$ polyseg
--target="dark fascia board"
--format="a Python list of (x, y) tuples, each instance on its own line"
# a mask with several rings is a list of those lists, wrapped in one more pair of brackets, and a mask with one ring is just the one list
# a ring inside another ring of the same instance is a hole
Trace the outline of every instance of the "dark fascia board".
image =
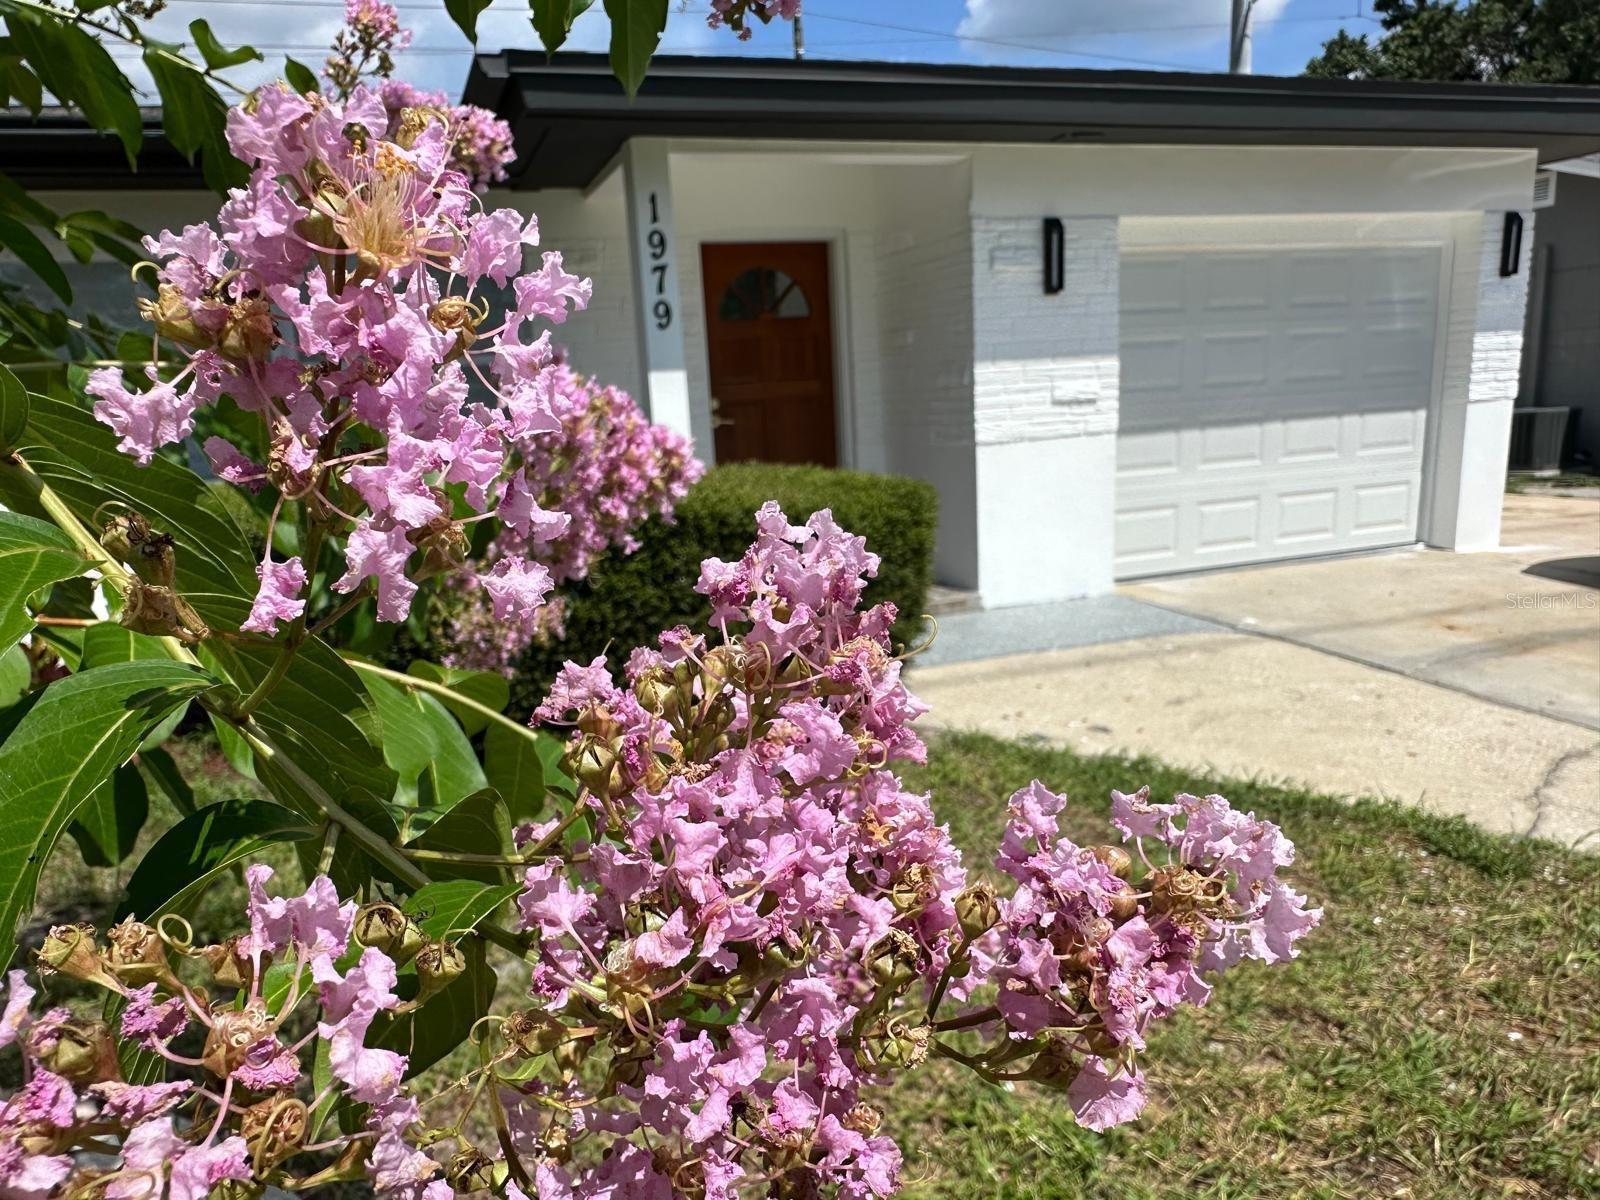
[(201, 171), (185, 159), (162, 135), (159, 111), (143, 111), (143, 139), (135, 170), (131, 170), (122, 143), (117, 137), (93, 129), (76, 112), (49, 108), (36, 117), (17, 111), (0, 112), (0, 161), (6, 174), (23, 187), (35, 190), (76, 190), (114, 187), (119, 190), (204, 189)]
[(655, 59), (635, 101), (624, 96), (604, 56), (510, 51), (475, 58), (463, 99), (496, 111), (514, 126), (518, 151), (513, 187), (587, 187), (630, 136), (747, 140), (774, 139), (964, 143), (1076, 143), (1523, 148), (1536, 150), (1541, 163), (1600, 150), (1600, 88), (1342, 80), (1133, 71), (1071, 70), (663, 56)]

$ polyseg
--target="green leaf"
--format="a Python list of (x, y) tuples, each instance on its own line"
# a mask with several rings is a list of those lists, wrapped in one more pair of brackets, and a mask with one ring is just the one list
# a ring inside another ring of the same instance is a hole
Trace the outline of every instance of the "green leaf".
[(0, 215), (0, 249), (10, 250), (43, 283), (64, 303), (70, 303), (72, 299), (71, 286), (63, 270), (50, 251), (37, 236), (19, 222), (7, 216)]
[(122, 142), (130, 167), (135, 167), (142, 138), (142, 122), (133, 86), (101, 43), (81, 28), (56, 16), (41, 5), (8, 0), (0, 0), (0, 15), (4, 15), (14, 46), (25, 58), (43, 85), (60, 102), (76, 107), (96, 129), (115, 133)]
[(479, 15), (490, 6), (491, 0), (444, 0), (444, 6), (447, 13), (468, 40), (473, 43), (477, 42), (476, 26)]
[[(116, 662), (161, 659), (168, 657), (160, 641), (153, 637), (133, 632), (113, 621), (103, 621), (84, 629), (81, 645), (81, 658), (78, 669), (86, 670)], [(180, 706), (148, 734), (140, 749), (158, 746), (168, 739), (184, 717), (188, 706)]]
[(207, 805), (172, 826), (147, 852), (127, 882), (119, 915), (133, 914), (148, 922), (165, 912), (185, 912), (203, 893), (210, 880), (234, 863), (254, 858), (270, 845), (313, 838), (317, 831), (298, 814), (285, 807), (265, 801), (237, 799)]
[(99, 787), (78, 810), (77, 817), (67, 826), (67, 831), (77, 842), (85, 864), (92, 867), (111, 867), (121, 863), (132, 853), (149, 813), (147, 788), (137, 766), (130, 763), (118, 768), (111, 779)]
[(235, 771), (242, 776), (249, 779), (255, 779), (256, 775), (253, 751), (234, 727), (225, 720), (213, 714), (209, 714), (213, 728), (224, 756)]
[(605, 0), (604, 8), (611, 21), (611, 33), (609, 57), (611, 68), (630, 98), (636, 95), (667, 23), (668, 0)]
[(13, 99), (35, 116), (42, 110), (43, 88), (37, 75), (25, 64), (20, 56), (15, 54), (0, 55), (0, 103), (8, 105)]
[(239, 65), (251, 61), (263, 61), (263, 54), (246, 44), (233, 50), (226, 49), (215, 36), (205, 19), (200, 18), (190, 22), (189, 31), (208, 69), (215, 71)]
[(20, 645), (13, 645), (0, 654), (0, 709), (8, 708), (19, 701), (28, 690), (31, 684), (32, 672), (31, 665), (27, 655)]
[(553, 54), (564, 43), (576, 19), (593, 4), (593, 0), (530, 0), (532, 23), (546, 51)]
[(374, 675), (360, 676), (375, 704), (383, 726), (383, 755), (398, 777), (396, 799), (403, 804), (432, 808), (448, 807), (486, 786), (486, 778), (466, 735), (444, 706), (431, 695), (396, 685)]
[(528, 737), (497, 723), (488, 727), (484, 742), (484, 771), (488, 782), (505, 800), (510, 817), (514, 824), (535, 819), (544, 808), (545, 790), (544, 768), (538, 739)]
[[(207, 490), (204, 481), (191, 471), (157, 455), (146, 467), (116, 449), (117, 436), (82, 408), (50, 396), (33, 394), (24, 447), (30, 465), (90, 529), (98, 529), (107, 512), (131, 509), (142, 513), (156, 530), (174, 537), (177, 587), (209, 623), (225, 622), (236, 609), (242, 617), (257, 589), (256, 556), (245, 533), (221, 501)], [(235, 609), (226, 607), (228, 599), (235, 601)]]
[(0, 747), (0, 947), (14, 949), (16, 925), (32, 906), (41, 869), (61, 832), (87, 798), (132, 755), (146, 734), (173, 709), (212, 685), (213, 680), (199, 669), (175, 662), (142, 661), (112, 665), (68, 676), (48, 686)]
[(192, 163), (198, 154), (206, 184), (221, 195), (231, 188), (244, 186), (248, 179), (248, 168), (231, 154), (226, 137), (226, 105), (207, 79), (196, 68), (176, 55), (176, 47), (150, 42), (144, 51), (143, 60), (157, 86), (162, 102), (163, 126), (169, 141)]
[(140, 750), (139, 763), (147, 778), (171, 803), (181, 816), (191, 816), (197, 808), (193, 792), (170, 754), (164, 749), (156, 747)]
[[(447, 667), (424, 660), (416, 660), (407, 665), (408, 674), (444, 685), (468, 699), (500, 713), (510, 702), (509, 680), (495, 672), (466, 670)], [(436, 696), (460, 723), (464, 732), (470, 737), (482, 731), (491, 719), (478, 710)]]
[[(486, 788), (463, 799), (436, 819), (424, 832), (407, 843), (407, 849), (420, 849), (460, 854), (509, 855), (514, 853), (509, 815), (504, 800), (492, 789)], [(420, 864), (429, 875), (441, 879), (468, 879), (488, 883), (504, 882), (510, 869), (505, 865), (425, 861)]]
[(28, 599), (48, 584), (83, 574), (91, 566), (84, 553), (56, 526), (35, 518), (8, 512), (0, 512), (0, 647), (10, 647), (35, 624), (26, 607)]
[(472, 880), (458, 879), (434, 882), (423, 886), (404, 901), (403, 908), (429, 938), (458, 937), (471, 930), (494, 913), (502, 904), (522, 890), (521, 883), (491, 884)]
[(311, 69), (294, 59), (286, 57), (284, 64), (284, 77), (294, 90), (302, 94), (316, 93), (320, 90), (318, 77)]
[(4, 365), (0, 365), (0, 457), (9, 456), (24, 440), (30, 407), (27, 391), (13, 373)]

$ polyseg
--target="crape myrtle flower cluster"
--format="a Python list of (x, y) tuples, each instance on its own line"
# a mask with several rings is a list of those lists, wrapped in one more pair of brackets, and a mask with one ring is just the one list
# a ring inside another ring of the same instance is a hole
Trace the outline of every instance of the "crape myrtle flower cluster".
[(499, 532), (478, 570), (457, 574), (453, 593), (446, 598), (443, 640), (450, 648), (446, 661), (454, 667), (510, 673), (532, 640), (562, 637), (565, 607), (561, 595), (553, 596), (538, 613), (536, 627), (510, 630), (494, 618), (494, 592), (497, 564), (508, 557), (535, 561), (547, 569), (555, 586), (584, 578), (599, 557), (616, 548), (627, 554), (639, 548), (637, 529), (651, 516), (670, 521), (675, 507), (705, 470), (692, 454), (689, 440), (669, 427), (652, 425), (625, 391), (594, 383), (561, 364), (552, 374), (551, 404), (562, 428), (547, 439), (545, 457), (525, 469), (523, 477), (530, 494), (545, 508), (563, 508), (571, 518), (565, 529), (548, 539), (526, 536), (508, 528)]
[[(382, 927), (392, 906), (341, 902), (327, 876), (318, 876), (299, 897), (268, 895), (271, 868), (257, 864), (246, 869), (248, 930), (219, 944), (195, 945), (187, 922), (168, 916), (156, 928), (129, 917), (99, 939), (91, 925), (53, 927), (37, 955), (41, 988), (66, 978), (110, 992), (113, 1003), (87, 1018), (59, 1005), (34, 1016), (28, 1009), (37, 993), (21, 971), (11, 971), (0, 1027), (0, 1048), (16, 1044), (22, 1051), (23, 1086), (0, 1104), (0, 1194), (11, 1200), (44, 1200), (52, 1194), (92, 1200), (200, 1200), (209, 1195), (256, 1197), (264, 1184), (290, 1182), (284, 1163), (298, 1154), (320, 1152), (330, 1165), (301, 1185), (364, 1176), (397, 1195), (419, 1195), (394, 1182), (396, 1139), (418, 1122), (419, 1108), (402, 1090), (406, 1056), (371, 1044), (376, 1020), (421, 1004), (450, 980), (453, 949), (415, 935), (408, 958), (420, 981), (414, 998), (403, 1003), (395, 992), (400, 961), (352, 936), (361, 926)], [(319, 1108), (341, 1097), (362, 1107), (366, 1128), (350, 1135), (328, 1121), (328, 1134), (313, 1136)], [(172, 1078), (128, 1080), (122, 1065), (132, 1048), (155, 1060)], [(320, 1048), (326, 1064), (325, 1083), (312, 1087), (312, 1061)]]
[(734, 31), (740, 40), (748, 40), (754, 35), (750, 23), (751, 18), (764, 23), (776, 18), (793, 21), (800, 13), (801, 0), (711, 0), (707, 22), (711, 29), (727, 27)]
[[(993, 879), (1014, 881), (1008, 895), (969, 873), (926, 797), (908, 791), (891, 768), (926, 756), (911, 723), (925, 708), (907, 691), (889, 638), (893, 606), (861, 607), (879, 560), (823, 511), (796, 527), (771, 503), (758, 513), (758, 540), (738, 562), (705, 561), (698, 585), (713, 607), (709, 633), (677, 627), (629, 656), (620, 681), (601, 660), (565, 666), (535, 720), (570, 728), (564, 762), (579, 786), (570, 811), (517, 829), (522, 887), (514, 898), (529, 981), (513, 1008), (477, 1021), (478, 1067), (413, 1095), (402, 1054), (377, 1043), (385, 1021), (422, 1003), (465, 967), (459, 943), (430, 938), (391, 902), (343, 903), (321, 876), (299, 897), (270, 896), (268, 868), (249, 868), (248, 932), (216, 946), (194, 947), (180, 922), (119, 924), (103, 947), (84, 926), (53, 929), (39, 956), (40, 971), (97, 983), (118, 995), (117, 1028), (58, 1009), (29, 1017), (30, 987), (14, 973), (0, 1041), (23, 1045), (25, 1084), (0, 1110), (0, 1194), (17, 1199), (151, 1200), (254, 1195), (268, 1182), (305, 1191), (325, 1182), (365, 1178), (381, 1200), (437, 1200), (489, 1191), (513, 1200), (732, 1200), (741, 1197), (886, 1197), (898, 1191), (903, 1155), (873, 1097), (898, 1076), (940, 1056), (996, 1083), (1027, 1082), (1062, 1091), (1081, 1124), (1099, 1130), (1134, 1119), (1144, 1101), (1144, 1040), (1152, 1021), (1211, 998), (1212, 976), (1245, 958), (1283, 962), (1321, 916), (1277, 876), (1294, 852), (1276, 826), (1232, 810), (1223, 798), (1113, 793), (1111, 819), (1127, 845), (1077, 846), (1058, 829), (1065, 800), (1036, 783), (1013, 795)], [(134, 1085), (120, 1074), (115, 1033), (166, 1060), (173, 1078)], [(352, 1105), (348, 1121), (317, 1124), (331, 1096)], [(84, 1146), (118, 1148), (112, 1166), (75, 1159)], [(193, 1029), (194, 1054), (171, 1048)]]
[[(262, 422), (261, 462), (219, 436), (206, 439), (204, 450), (220, 479), (276, 493), (258, 595), (243, 630), (268, 634), (303, 615), (316, 554), (274, 559), (271, 532), (285, 501), (298, 501), (309, 547), (343, 535), (346, 569), (331, 585), (342, 594), (373, 586), (380, 620), (404, 620), (420, 579), (460, 568), (467, 545), (466, 523), (493, 517), (519, 538), (547, 542), (567, 529), (569, 512), (541, 507), (533, 489), (548, 471), (546, 440), (562, 428), (552, 403), (559, 375), (548, 329), (588, 303), (591, 283), (564, 270), (560, 253), (546, 252), (538, 269), (523, 271), (524, 249), (538, 244), (537, 223), (510, 210), (484, 211), (458, 161), (460, 132), (450, 109), (393, 105), (406, 94), (357, 86), (343, 102), (267, 85), (229, 114), (228, 135), (233, 153), (253, 167), (249, 186), (234, 191), (215, 221), (146, 240), (161, 261), (157, 297), (142, 304), (159, 340), (180, 349), (188, 361), (170, 380), (151, 367), (142, 388), (131, 388), (115, 367), (93, 372), (94, 414), (120, 436), (120, 448), (147, 463), (158, 448), (190, 436), (196, 409), (226, 397)], [(496, 564), (495, 618), (514, 626), (531, 626), (551, 582), (546, 568), (509, 553)], [(505, 317), (491, 329), (479, 291), (490, 284), (513, 291)], [(480, 380), (494, 403), (469, 401), (470, 381)]]

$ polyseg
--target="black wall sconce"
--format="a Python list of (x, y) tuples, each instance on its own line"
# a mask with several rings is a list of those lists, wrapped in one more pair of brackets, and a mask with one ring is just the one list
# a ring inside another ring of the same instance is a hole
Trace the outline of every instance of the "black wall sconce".
[(1512, 276), (1518, 273), (1520, 266), (1520, 255), (1524, 223), (1521, 213), (1514, 211), (1507, 211), (1504, 220), (1499, 268), (1499, 276), (1504, 277)]
[(1064, 227), (1061, 219), (1049, 217), (1043, 219), (1043, 290), (1045, 295), (1056, 295), (1064, 289)]

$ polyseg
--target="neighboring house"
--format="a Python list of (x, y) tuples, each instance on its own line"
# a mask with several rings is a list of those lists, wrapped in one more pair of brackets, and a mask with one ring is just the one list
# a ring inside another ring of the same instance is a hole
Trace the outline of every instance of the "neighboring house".
[[(636, 102), (622, 97), (603, 58), (512, 52), (477, 59), (464, 98), (501, 112), (516, 128), (519, 158), (510, 192), (492, 198), (539, 214), (545, 243), (595, 280), (594, 304), (557, 331), (581, 369), (634, 390), (656, 419), (692, 431), (705, 457), (816, 461), (928, 478), (942, 495), (937, 576), (998, 606), (1102, 593), (1122, 578), (1411, 543), (1474, 551), (1497, 546), (1509, 428), (1519, 380), (1536, 165), (1600, 151), (1600, 90), (701, 58), (656, 60)], [(109, 207), (148, 227), (199, 219), (209, 202), (178, 190), (106, 195), (115, 146), (56, 132), (29, 180), (80, 194), (47, 196), (58, 207)], [(1520, 253), (1502, 264), (1508, 211), (1522, 216)], [(25, 146), (16, 128), (0, 144)]]
[(1600, 471), (1600, 153), (1549, 164), (1552, 204), (1538, 210), (1522, 365), (1521, 407), (1567, 407), (1570, 411), (1565, 446), (1567, 460)]

